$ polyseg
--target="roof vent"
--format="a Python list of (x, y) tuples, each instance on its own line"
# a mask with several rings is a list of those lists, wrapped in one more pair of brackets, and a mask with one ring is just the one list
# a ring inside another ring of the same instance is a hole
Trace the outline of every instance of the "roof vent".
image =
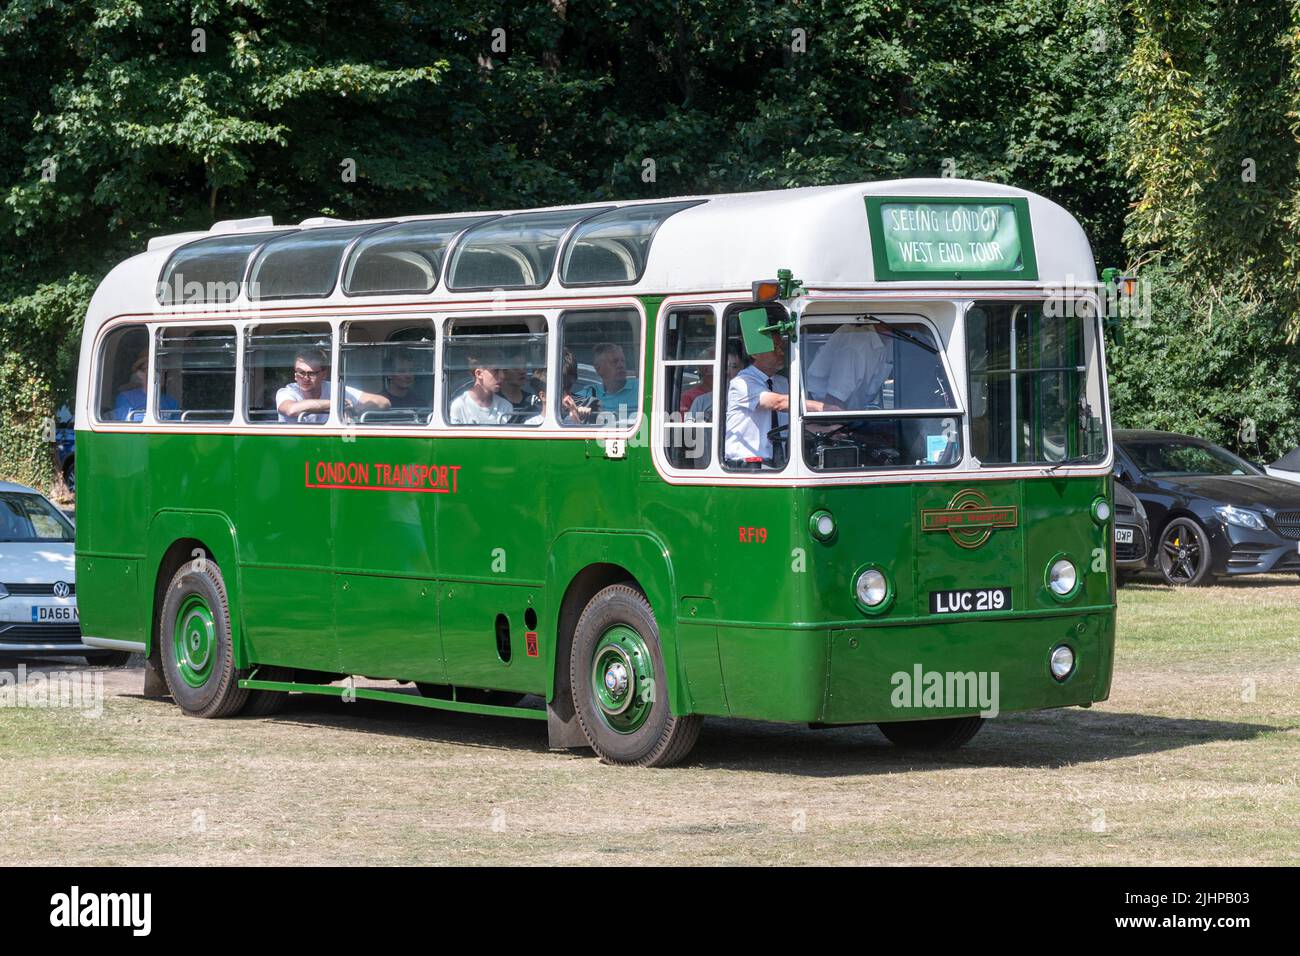
[(274, 228), (273, 216), (261, 216), (239, 219), (217, 221), (210, 227), (209, 234), (221, 234), (260, 230)]
[(321, 216), (317, 217), (313, 217), (302, 220), (299, 225), (305, 227), (321, 226), (343, 224), (349, 223), (348, 220), (330, 217)]
[(148, 251), (171, 248), (191, 240), (208, 235), (206, 232), (185, 232), (154, 237), (148, 240), (147, 247)]

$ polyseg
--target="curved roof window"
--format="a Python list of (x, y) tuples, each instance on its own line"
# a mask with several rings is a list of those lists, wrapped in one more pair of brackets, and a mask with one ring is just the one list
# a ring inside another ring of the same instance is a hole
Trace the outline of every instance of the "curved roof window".
[(260, 246), (267, 241), (295, 233), (279, 230), (274, 232), (234, 233), (200, 239), (178, 247), (167, 260), (159, 279), (158, 300), (165, 305), (233, 302), (239, 295), (248, 258)]
[(431, 293), (437, 285), (447, 248), (460, 232), (500, 217), (484, 216), (420, 220), (393, 224), (364, 237), (358, 241), (349, 255), (343, 278), (343, 292), (348, 295), (411, 293)]
[(453, 251), (448, 274), (448, 286), (452, 291), (504, 289), (536, 289), (544, 287), (549, 281), (555, 265), (560, 240), (573, 224), (608, 211), (611, 207), (520, 213), (499, 218), (468, 231)]
[(586, 220), (577, 227), (566, 244), (561, 266), (560, 281), (564, 286), (630, 284), (639, 281), (644, 271), (653, 238), (660, 225), (670, 216), (684, 209), (701, 204), (704, 200), (695, 200), (622, 207)]
[(334, 226), (306, 229), (269, 241), (257, 252), (248, 275), (248, 297), (253, 300), (326, 297), (333, 291), (343, 255), (353, 239), (389, 225), (368, 223), (359, 225)]

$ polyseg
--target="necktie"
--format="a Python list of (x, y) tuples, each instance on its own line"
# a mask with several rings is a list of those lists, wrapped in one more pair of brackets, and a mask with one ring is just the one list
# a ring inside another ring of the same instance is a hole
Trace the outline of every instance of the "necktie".
[[(770, 428), (773, 432), (779, 427), (778, 412), (774, 409), (770, 411)], [(774, 465), (779, 460), (776, 452), (777, 442), (777, 438), (770, 438), (772, 449), (772, 458)], [(774, 382), (770, 377), (766, 379), (766, 389), (770, 392), (774, 392)]]

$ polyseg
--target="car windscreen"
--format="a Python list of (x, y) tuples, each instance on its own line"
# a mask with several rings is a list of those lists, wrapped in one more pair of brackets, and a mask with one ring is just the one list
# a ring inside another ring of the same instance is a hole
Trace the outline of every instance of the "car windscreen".
[(1124, 449), (1140, 470), (1154, 477), (1234, 475), (1253, 475), (1258, 473), (1248, 463), (1220, 447), (1186, 442), (1150, 442), (1125, 442)]
[(0, 492), (0, 542), (69, 542), (74, 540), (73, 528), (64, 516), (46, 499), (37, 494), (16, 492)]

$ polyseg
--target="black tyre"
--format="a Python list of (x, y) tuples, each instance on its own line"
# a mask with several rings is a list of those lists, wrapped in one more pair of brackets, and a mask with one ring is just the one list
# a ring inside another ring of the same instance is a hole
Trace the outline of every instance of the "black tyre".
[(68, 461), (65, 465), (63, 471), (64, 482), (69, 492), (75, 494), (75, 458)]
[[(283, 708), (289, 696), (288, 692), (263, 690), (249, 690), (246, 704), (240, 712), (241, 716), (252, 717), (260, 717), (271, 716), (280, 712)], [(255, 673), (258, 679), (289, 682), (296, 681), (293, 669), (281, 667), (260, 666)]]
[(1117, 572), (1117, 585), (1120, 587), (1124, 587), (1132, 583), (1137, 577), (1137, 572), (1121, 572)]
[(959, 748), (971, 740), (983, 726), (984, 719), (977, 716), (955, 718), (881, 723), (877, 726), (891, 742), (900, 748), (922, 750), (953, 750)]
[(660, 639), (653, 611), (643, 594), (631, 585), (612, 585), (597, 593), (585, 608), (576, 626), (570, 657), (570, 681), (576, 713), (590, 745), (605, 763), (642, 766), (667, 766), (682, 760), (696, 744), (703, 719), (697, 715), (674, 716), (670, 713)]
[(230, 716), (239, 712), (247, 702), (249, 692), (238, 686), (238, 674), (235, 667), (227, 591), (219, 568), (209, 558), (198, 558), (183, 565), (173, 577), (163, 597), (158, 632), (164, 676), (173, 699), (186, 715), (209, 718)]
[(131, 657), (130, 652), (118, 651), (109, 651), (84, 655), (87, 663), (94, 666), (102, 666), (112, 668), (119, 668), (125, 666)]
[(1189, 518), (1176, 518), (1167, 525), (1161, 535), (1157, 556), (1157, 565), (1166, 583), (1175, 586), (1199, 586), (1208, 582), (1211, 578), (1210, 567), (1212, 558), (1208, 534), (1198, 522)]

